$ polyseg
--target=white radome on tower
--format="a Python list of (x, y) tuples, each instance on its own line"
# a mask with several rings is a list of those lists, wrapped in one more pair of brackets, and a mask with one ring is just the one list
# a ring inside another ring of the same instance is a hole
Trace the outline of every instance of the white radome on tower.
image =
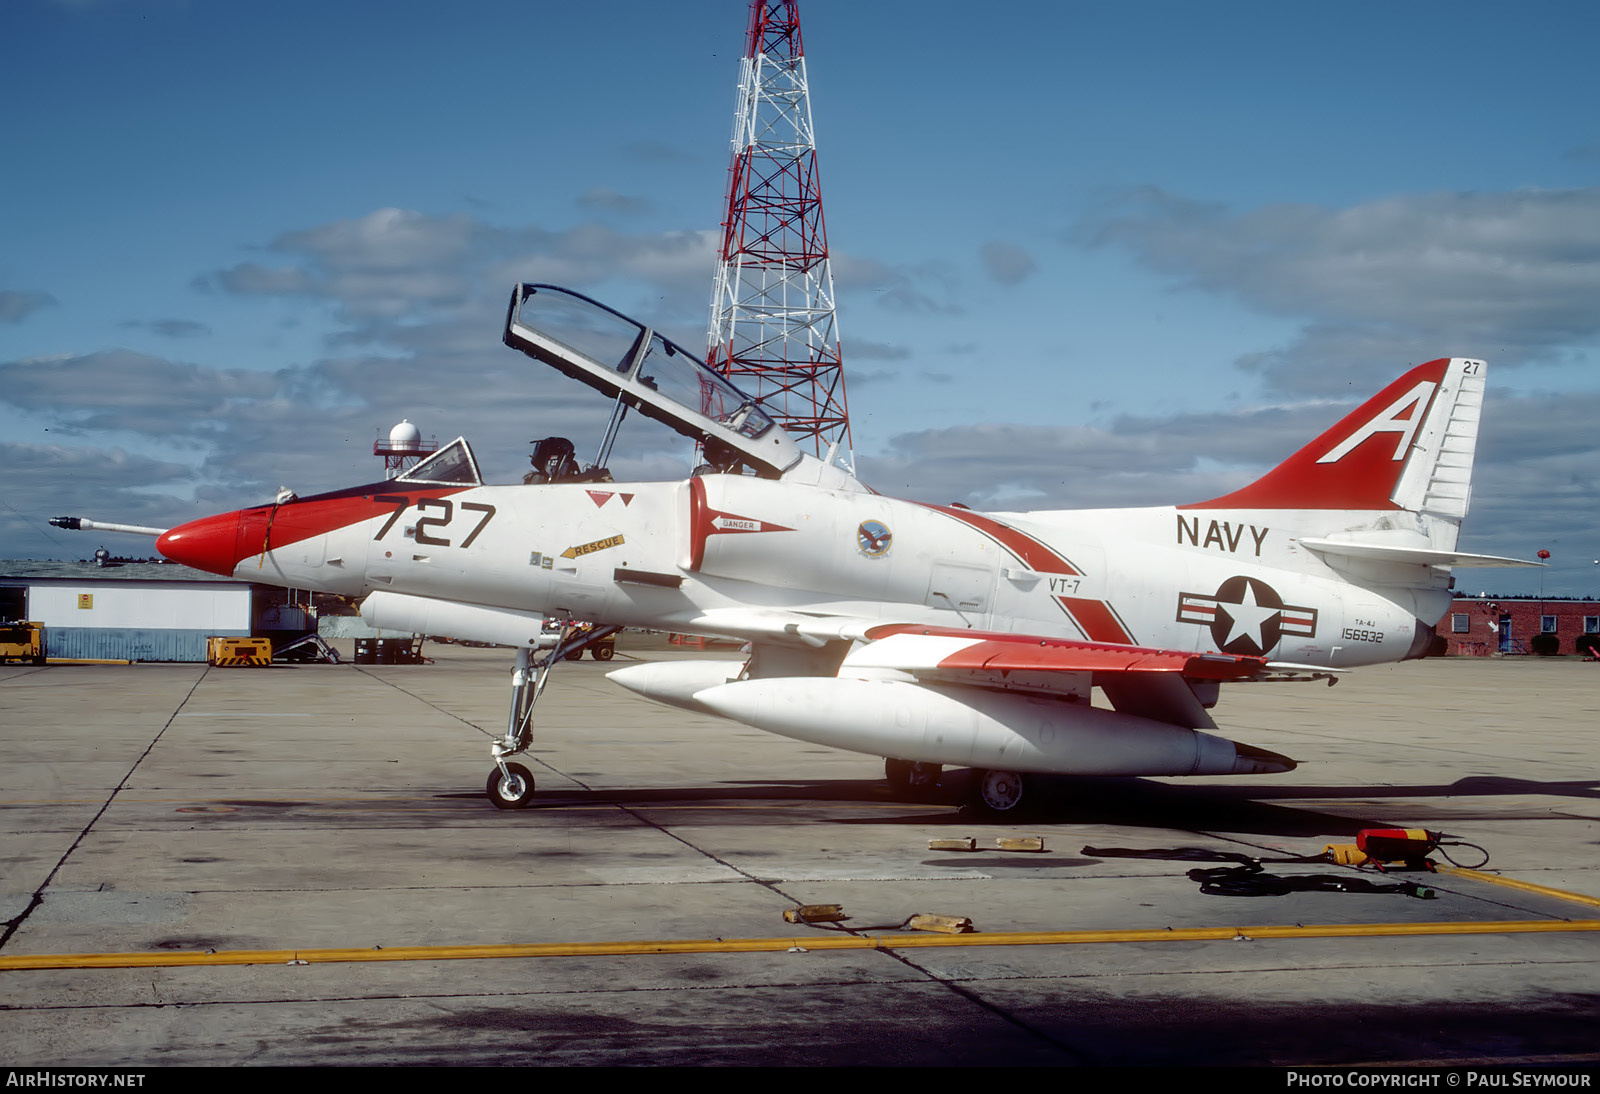
[(407, 419), (403, 419), (389, 430), (386, 439), (380, 428), (373, 447), (373, 454), (382, 458), (385, 464), (385, 478), (393, 478), (424, 457), (437, 450), (437, 441), (424, 442), (419, 428)]
[(420, 448), (422, 435), (419, 429), (407, 419), (403, 419), (400, 423), (394, 426), (389, 433), (389, 444), (392, 449), (416, 451)]

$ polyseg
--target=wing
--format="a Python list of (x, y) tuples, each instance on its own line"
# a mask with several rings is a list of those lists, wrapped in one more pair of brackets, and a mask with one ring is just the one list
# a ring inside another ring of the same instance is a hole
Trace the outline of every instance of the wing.
[(1009, 633), (913, 625), (882, 625), (868, 628), (863, 636), (871, 643), (847, 657), (846, 665), (903, 670), (917, 676), (954, 672), (1004, 675), (1018, 672), (1176, 674), (1192, 679), (1218, 681), (1256, 679), (1269, 673), (1269, 663), (1264, 658), (1216, 653), (1198, 653)]
[[(753, 642), (757, 653), (749, 678), (769, 675), (759, 663), (762, 647), (777, 644), (809, 646), (819, 654), (832, 643), (851, 646), (841, 662), (821, 657), (807, 675), (837, 674), (841, 676), (900, 679), (923, 684), (1022, 691), (1088, 701), (1097, 686), (1117, 711), (1188, 728), (1215, 729), (1206, 709), (1215, 703), (1221, 683), (1239, 681), (1333, 679), (1333, 669), (1269, 661), (1261, 657), (1101, 643), (1059, 637), (885, 622), (852, 616), (755, 609), (728, 609), (701, 614), (681, 625), (689, 632), (738, 636)], [(792, 674), (792, 661), (774, 661), (784, 675)]]
[(1002, 674), (1031, 673), (1171, 674), (1199, 681), (1277, 680), (1330, 678), (1341, 670), (1214, 652), (1182, 651), (1057, 637), (905, 623), (888, 623), (856, 616), (777, 609), (719, 609), (665, 621), (673, 629), (692, 634), (738, 638), (757, 643), (778, 641), (816, 647), (842, 641), (856, 646), (844, 663), (853, 668), (897, 670), (921, 677), (954, 672)]
[(1215, 704), (1221, 682), (1263, 679), (1272, 671), (1264, 658), (1214, 653), (1200, 653), (1000, 632), (985, 632), (924, 626), (889, 625), (870, 628), (865, 636), (869, 643), (852, 652), (841, 667), (840, 676), (853, 672), (908, 672), (918, 683), (982, 687), (1050, 694), (1088, 703), (1097, 685), (1118, 712), (1191, 729), (1216, 729), (1206, 709)]

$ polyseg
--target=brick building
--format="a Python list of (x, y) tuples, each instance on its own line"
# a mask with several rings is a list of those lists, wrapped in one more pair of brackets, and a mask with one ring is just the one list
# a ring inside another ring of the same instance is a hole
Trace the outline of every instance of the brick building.
[(1509, 597), (1457, 596), (1436, 630), (1446, 641), (1447, 655), (1486, 656), (1497, 654), (1523, 654), (1536, 652), (1535, 639), (1547, 634), (1554, 637), (1557, 653), (1567, 655), (1584, 652), (1592, 642), (1600, 642), (1600, 601)]

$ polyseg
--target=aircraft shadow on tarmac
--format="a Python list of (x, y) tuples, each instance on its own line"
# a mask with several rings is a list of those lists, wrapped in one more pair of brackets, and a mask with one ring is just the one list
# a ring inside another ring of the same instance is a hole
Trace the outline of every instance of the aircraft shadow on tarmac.
[[(816, 820), (855, 825), (921, 824), (934, 825), (1085, 823), (1156, 829), (1200, 830), (1282, 837), (1352, 836), (1361, 829), (1393, 825), (1398, 818), (1414, 825), (1442, 820), (1457, 823), (1479, 817), (1509, 818), (1492, 804), (1496, 798), (1537, 796), (1600, 799), (1600, 780), (1544, 782), (1482, 775), (1439, 784), (1348, 786), (1168, 784), (1141, 778), (1034, 776), (1034, 806), (1021, 816), (985, 817), (966, 808), (968, 772), (953, 769), (935, 786), (896, 798), (883, 780), (828, 780), (723, 784), (718, 786), (623, 790), (567, 790), (540, 792), (527, 813), (600, 805), (650, 807), (724, 803), (789, 805), (901, 804), (905, 809), (868, 816), (803, 817), (798, 811), (743, 815), (738, 823), (793, 823)], [(1383, 799), (1406, 800), (1393, 814), (1367, 813), (1351, 817), (1292, 805), (1285, 802), (1370, 802)], [(1549, 810), (1540, 807), (1533, 815), (1545, 818)]]

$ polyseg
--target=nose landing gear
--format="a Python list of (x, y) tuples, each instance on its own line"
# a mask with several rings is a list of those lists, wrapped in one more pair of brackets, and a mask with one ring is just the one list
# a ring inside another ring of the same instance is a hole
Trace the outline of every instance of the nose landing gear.
[(486, 786), (487, 796), (496, 808), (507, 810), (523, 809), (532, 804), (536, 782), (529, 768), (519, 763), (508, 763), (508, 758), (526, 752), (532, 743), (532, 712), (555, 664), (569, 658), (576, 659), (587, 646), (609, 640), (624, 628), (617, 626), (604, 626), (591, 629), (566, 629), (552, 649), (536, 661), (528, 647), (518, 648), (512, 675), (512, 699), (506, 734), (492, 743), (491, 751), (496, 767), (490, 771)]

